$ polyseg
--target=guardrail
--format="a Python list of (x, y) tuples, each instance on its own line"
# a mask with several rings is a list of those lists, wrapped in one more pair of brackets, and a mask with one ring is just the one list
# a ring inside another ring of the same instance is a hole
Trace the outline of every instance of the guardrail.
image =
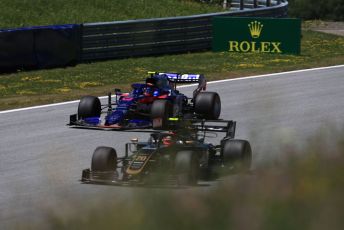
[[(250, 16), (259, 17), (287, 17), (288, 2), (283, 0), (274, 1), (272, 0), (250, 0), (246, 1), (240, 0), (234, 0), (232, 4), (240, 3), (238, 9), (234, 11), (181, 17), (121, 21), (101, 23), (87, 23), (83, 25), (82, 34), (82, 42), (81, 61), (85, 62), (108, 59), (124, 58), (153, 55), (180, 53), (209, 50), (211, 49), (212, 31), (212, 18), (218, 16), (235, 16), (246, 17)], [(238, 10), (248, 6), (249, 9)]]
[(232, 0), (231, 3), (231, 8), (234, 9), (238, 9), (242, 10), (246, 8), (256, 8), (273, 6), (280, 5), (282, 1), (283, 0)]
[(24, 69), (28, 70), (33, 69), (39, 69), (52, 68), (62, 66), (74, 65), (80, 62), (80, 50), (81, 36), (80, 25), (74, 25), (69, 25), (39, 26), (34, 27), (13, 29), (8, 29), (0, 30), (0, 72), (11, 72)]
[(249, 16), (262, 17), (287, 17), (288, 2), (284, 0), (232, 0), (231, 10), (225, 12), (179, 17), (122, 21), (95, 23), (88, 23), (81, 25), (60, 25), (0, 30), (0, 72), (9, 72), (24, 69), (35, 69), (59, 67), (76, 64), (82, 62), (143, 56), (158, 55), (210, 50), (212, 39), (212, 18), (219, 16), (236, 16), (245, 17)]

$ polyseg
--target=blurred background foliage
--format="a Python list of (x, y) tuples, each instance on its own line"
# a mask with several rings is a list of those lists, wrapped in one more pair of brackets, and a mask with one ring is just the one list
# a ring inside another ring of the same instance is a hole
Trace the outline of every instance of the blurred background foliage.
[(344, 4), (343, 0), (325, 0), (327, 1), (321, 0), (289, 0), (289, 16), (296, 17), (309, 20), (310, 19), (332, 20), (337, 21), (344, 21)]
[[(252, 174), (224, 175), (215, 182), (209, 181), (194, 187), (181, 188), (175, 187), (112, 187), (114, 191), (121, 190), (129, 195), (123, 195), (113, 194), (107, 190), (95, 192), (97, 187), (103, 185), (83, 185), (85, 189), (94, 190), (94, 197), (84, 199), (82, 194), (74, 199), (70, 196), (66, 196), (65, 200), (57, 206), (47, 207), (44, 211), (45, 215), (43, 219), (44, 224), (37, 224), (23, 221), (17, 222), (17, 226), (10, 229), (106, 229), (175, 230), (192, 229), (207, 230), (211, 229), (288, 230), (320, 230), (325, 229), (336, 230), (344, 229), (344, 127), (342, 122), (335, 126), (325, 126), (300, 147), (286, 137), (277, 152), (264, 146), (260, 151), (265, 161), (256, 166)], [(271, 158), (267, 156), (277, 156)]]
[[(277, 159), (266, 159), (265, 163), (257, 167), (251, 174), (231, 175), (219, 179), (215, 185), (201, 185), (194, 187), (180, 188), (142, 187), (124, 188), (115, 186), (114, 190), (126, 189), (134, 193), (126, 197), (97, 193), (93, 200), (84, 200), (79, 203), (72, 200), (68, 200), (57, 208), (46, 210), (46, 225), (31, 225), (31, 223), (21, 223), (19, 229), (141, 229), (157, 230), (192, 229), (228, 229), (271, 230), (275, 229), (288, 230), (297, 230), (344, 229), (344, 132), (337, 128), (325, 126), (302, 147), (296, 147), (291, 143), (286, 143), (282, 146)], [(268, 148), (266, 154), (274, 154)], [(100, 185), (84, 185), (89, 188)]]
[[(289, 16), (301, 18), (307, 20), (311, 20), (318, 19), (324, 20), (343, 21), (344, 19), (344, 4), (343, 0), (289, 0)], [(224, 0), (193, 0), (196, 1), (211, 4), (223, 5)], [(231, 0), (226, 1), (230, 4)]]

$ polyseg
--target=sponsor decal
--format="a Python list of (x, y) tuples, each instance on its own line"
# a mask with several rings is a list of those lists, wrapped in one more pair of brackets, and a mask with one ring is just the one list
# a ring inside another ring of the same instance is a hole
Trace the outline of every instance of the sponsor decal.
[(229, 52), (252, 52), (273, 53), (282, 53), (281, 46), (282, 42), (275, 42), (271, 41), (267, 42), (258, 42), (254, 41), (255, 38), (256, 39), (260, 37), (264, 25), (260, 22), (256, 20), (249, 23), (248, 26), (251, 37), (252, 37), (253, 41), (229, 41)]
[(299, 19), (288, 19), (244, 18), (218, 17), (213, 20), (213, 51), (226, 51), (230, 52), (253, 53), (294, 54), (300, 54), (301, 22)]

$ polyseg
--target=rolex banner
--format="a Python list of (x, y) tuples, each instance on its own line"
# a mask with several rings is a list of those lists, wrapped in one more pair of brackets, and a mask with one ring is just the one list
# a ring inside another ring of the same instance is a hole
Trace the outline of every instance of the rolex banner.
[(301, 19), (287, 19), (265, 18), (245, 18), (223, 17), (215, 17), (213, 20), (213, 36), (212, 47), (213, 51), (217, 51), (240, 52), (244, 53), (248, 52), (259, 53), (290, 54), (300, 54), (301, 26)]

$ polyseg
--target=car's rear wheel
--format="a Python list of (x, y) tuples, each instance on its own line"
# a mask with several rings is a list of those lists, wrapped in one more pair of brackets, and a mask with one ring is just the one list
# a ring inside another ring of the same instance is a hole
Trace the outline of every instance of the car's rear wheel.
[(240, 172), (249, 171), (251, 167), (252, 159), (252, 152), (250, 144), (247, 140), (226, 140), (223, 145), (222, 148), (222, 155), (225, 165), (230, 165), (236, 172)]
[(82, 97), (79, 103), (78, 110), (78, 115), (79, 119), (81, 119), (91, 117), (99, 117), (101, 113), (101, 105), (100, 101), (98, 97), (90, 96), (84, 96), (86, 97)]
[(220, 98), (218, 94), (214, 92), (201, 92), (196, 96), (195, 101), (195, 110), (196, 114), (200, 115), (205, 118), (208, 119), (218, 119), (220, 115), (221, 111), (221, 102)]
[(151, 117), (153, 121), (153, 129), (166, 129), (168, 125), (168, 118), (171, 116), (172, 112), (172, 105), (169, 101), (165, 100), (158, 100), (154, 101), (151, 107)]
[(190, 151), (184, 150), (186, 151), (180, 151), (176, 154), (175, 163), (175, 171), (178, 185), (196, 185), (198, 181), (199, 177), (199, 159), (196, 152)]
[(116, 150), (110, 147), (106, 147), (100, 146), (102, 147), (97, 147), (93, 154), (91, 165), (91, 170), (94, 171), (115, 171), (116, 169), (117, 159), (117, 155)]

